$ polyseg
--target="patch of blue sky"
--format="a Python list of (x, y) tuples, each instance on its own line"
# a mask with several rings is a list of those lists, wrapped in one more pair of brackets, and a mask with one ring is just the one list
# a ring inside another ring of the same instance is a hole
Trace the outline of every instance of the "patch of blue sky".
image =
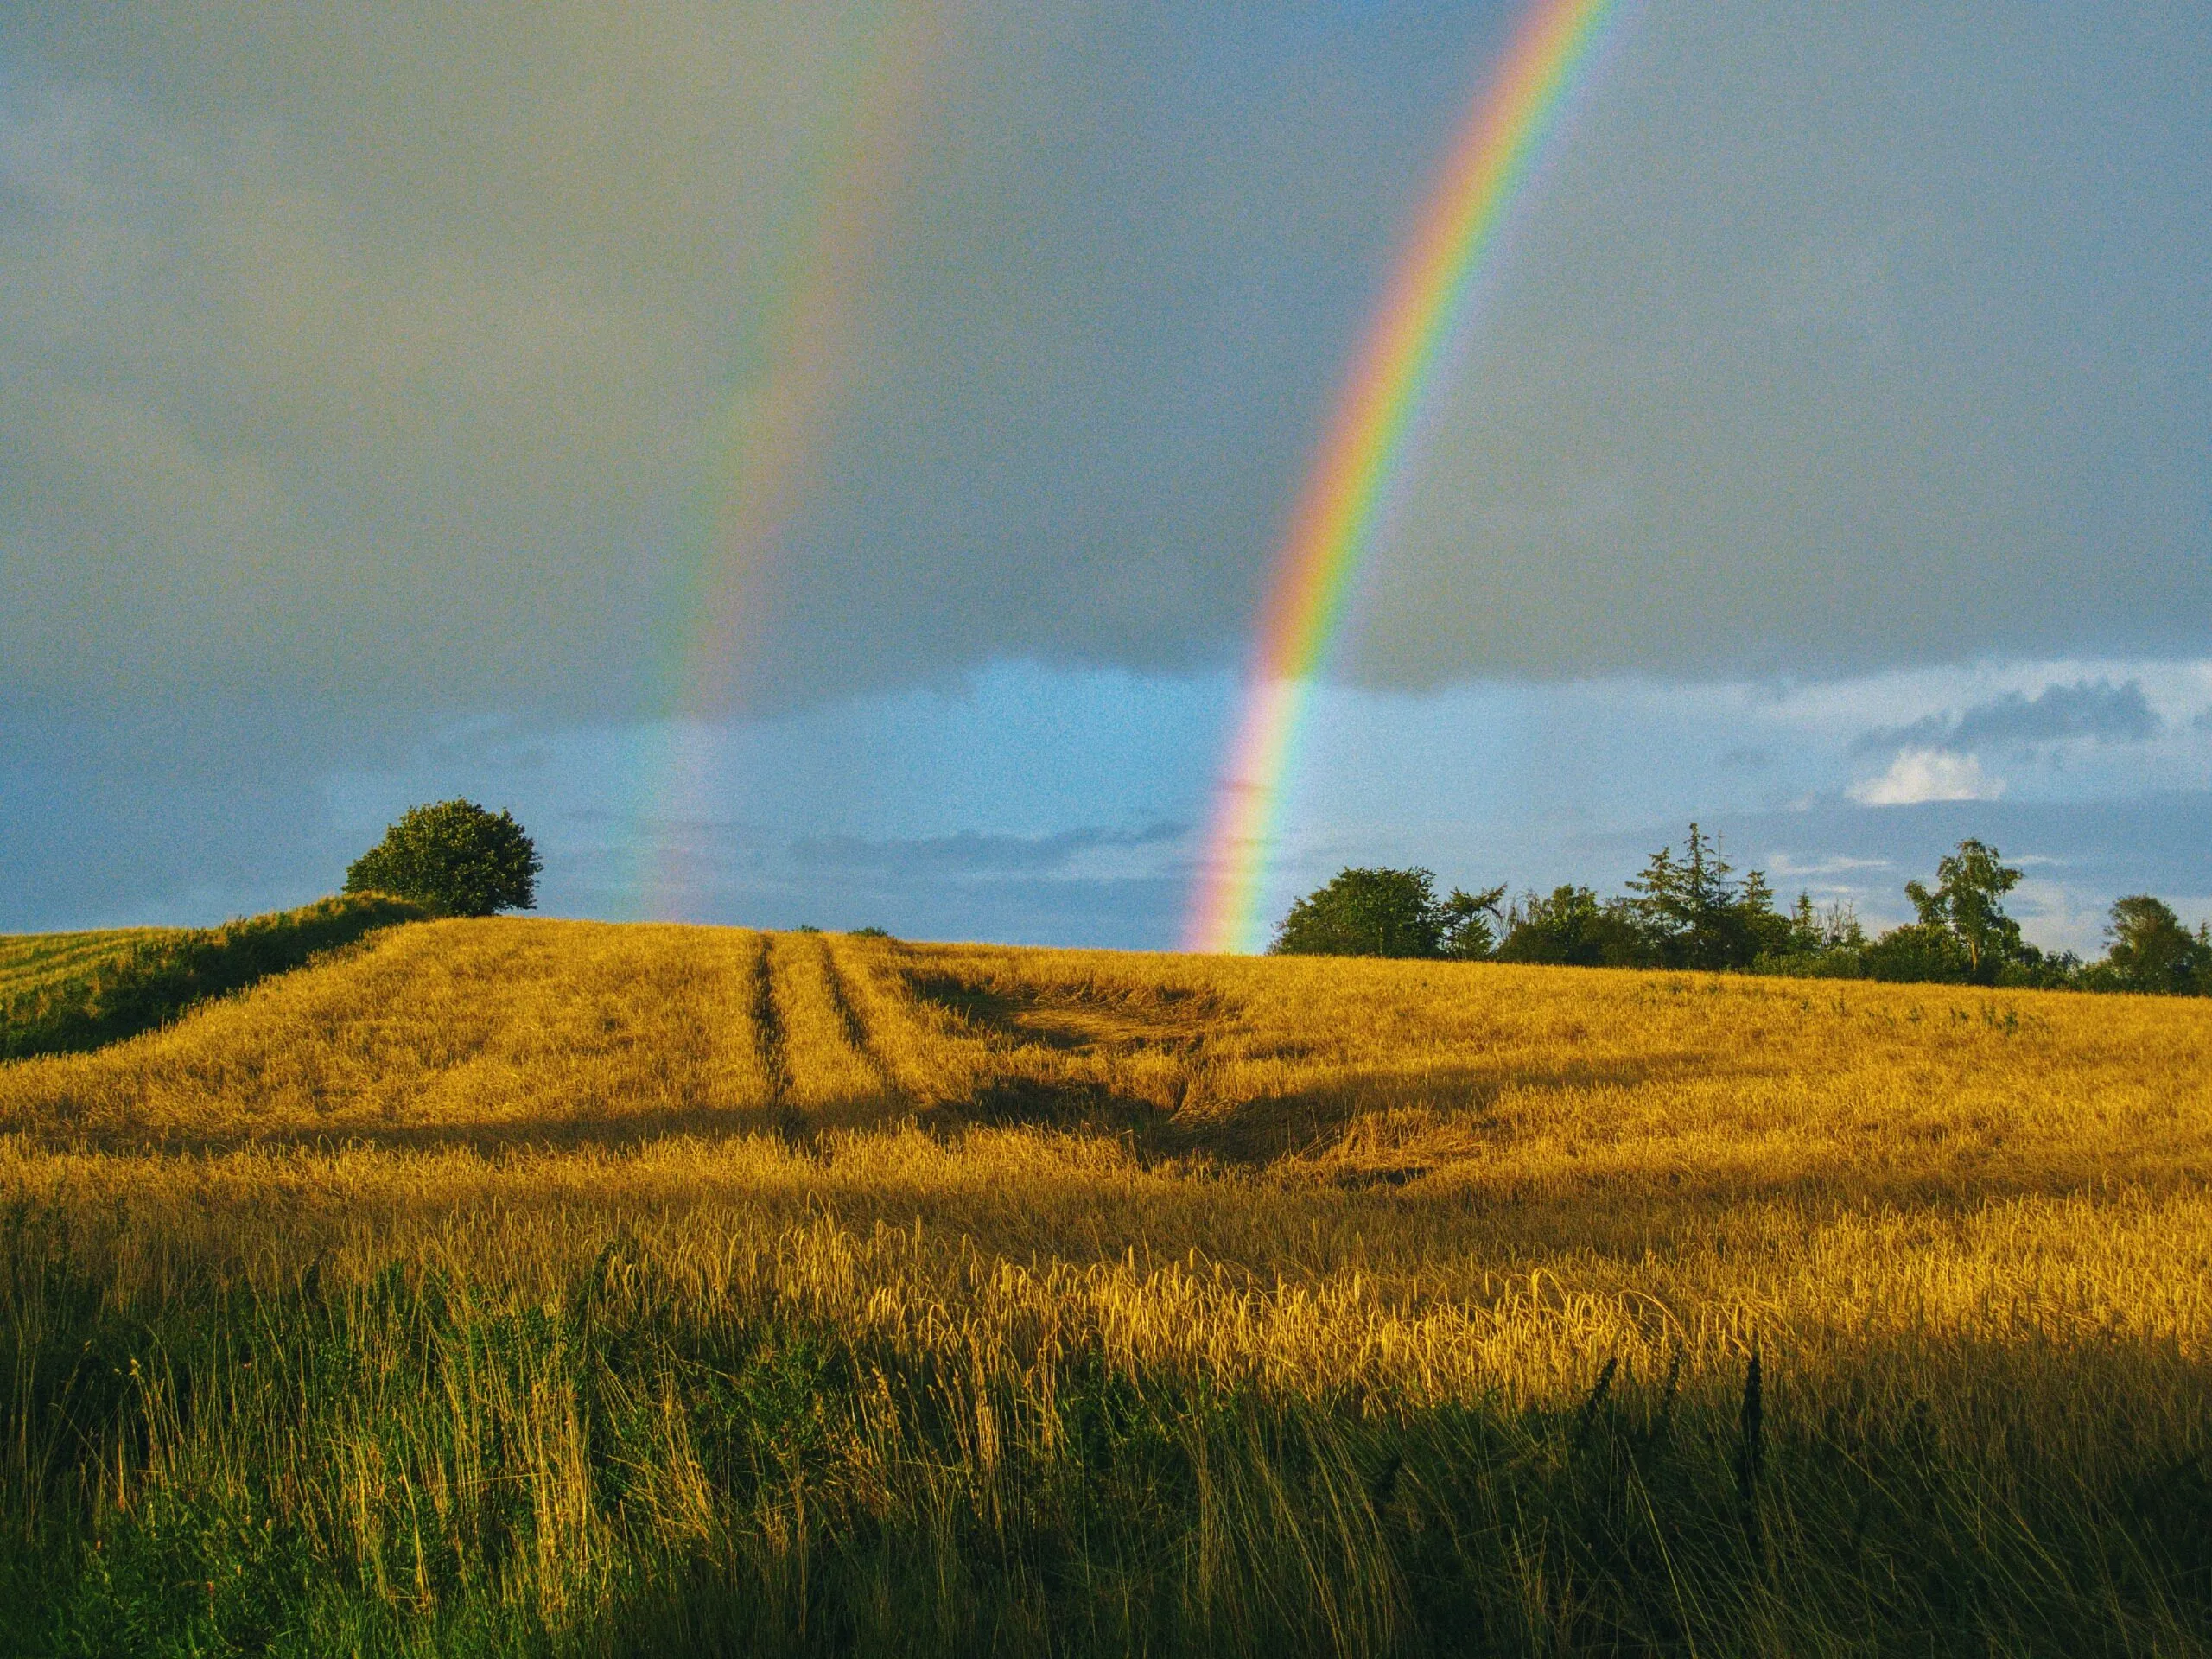
[[(1448, 883), (1540, 888), (1573, 880), (1611, 892), (1693, 817), (1725, 836), (1732, 859), (1884, 923), (1904, 918), (1901, 887), (1966, 834), (1981, 834), (2031, 868), (2019, 909), (2040, 943), (2090, 952), (2111, 898), (2146, 887), (2202, 911), (2212, 901), (2212, 817), (2188, 804), (2212, 801), (2212, 663), (2070, 660), (1903, 671), (1832, 683), (1675, 684), (1648, 680), (1465, 684), (1425, 694), (1322, 690), (1287, 811), (1268, 906), (1274, 911), (1346, 863), (1423, 864)], [(1234, 687), (1228, 675), (1167, 676), (1014, 663), (996, 664), (954, 688), (852, 700), (778, 718), (696, 728), (686, 753), (713, 778), (681, 817), (661, 813), (651, 766), (668, 745), (652, 725), (528, 733), (499, 726), (454, 728), (391, 769), (334, 775), (324, 791), (337, 839), (362, 845), (410, 801), (461, 792), (515, 808), (547, 848), (547, 906), (563, 913), (850, 926), (870, 921), (917, 935), (1166, 947), (1176, 939)], [(2113, 703), (2148, 715), (2052, 735), (2018, 711)]]

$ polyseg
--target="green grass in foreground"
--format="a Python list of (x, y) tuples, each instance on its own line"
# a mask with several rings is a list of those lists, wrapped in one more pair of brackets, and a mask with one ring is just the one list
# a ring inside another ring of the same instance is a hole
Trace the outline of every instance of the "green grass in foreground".
[(294, 910), (233, 921), (213, 929), (137, 929), (0, 938), (0, 1060), (92, 1049), (162, 1025), (203, 1000), (246, 988), (262, 978), (301, 966), (316, 953), (356, 942), (372, 929), (423, 916), (420, 907), (378, 893), (326, 899)]
[[(80, 1262), (65, 1224), (20, 1205), (5, 1230), (0, 1358), (6, 1392), (0, 1629), (21, 1654), (1300, 1653), (2120, 1655), (2202, 1653), (2212, 1623), (2212, 1507), (2202, 1425), (2129, 1414), (2150, 1373), (2189, 1367), (2143, 1352), (1929, 1351), (1803, 1411), (1781, 1365), (1700, 1380), (1613, 1371), (1570, 1409), (1409, 1408), (1371, 1397), (1319, 1398), (1116, 1367), (1085, 1345), (968, 1354), (855, 1337), (754, 1290), (705, 1296), (622, 1232), (549, 1300), (404, 1262), (340, 1285), (317, 1273), (259, 1292), (213, 1278), (137, 1300)], [(2037, 1389), (2100, 1404), (2094, 1446), (2009, 1441), (2001, 1427)]]

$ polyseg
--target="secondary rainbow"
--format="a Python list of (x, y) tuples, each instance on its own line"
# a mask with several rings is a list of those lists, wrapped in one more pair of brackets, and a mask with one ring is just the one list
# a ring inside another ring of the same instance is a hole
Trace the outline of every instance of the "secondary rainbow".
[(1305, 485), (1272, 582), (1236, 736), (1215, 799), (1205, 859), (1185, 929), (1186, 949), (1221, 952), (1257, 949), (1263, 941), (1262, 900), (1288, 777), (1313, 688), (1341, 623), (1348, 592), (1372, 548), (1394, 477), (1402, 467), (1436, 371), (1498, 240), (1501, 226), (1592, 57), (1617, 0), (1539, 0), (1528, 10), (1501, 68), (1478, 98), (1458, 137), (1433, 196), (1394, 274)]
[(842, 110), (824, 137), (821, 160), (798, 194), (807, 206), (789, 232), (794, 253), (778, 280), (768, 282), (758, 328), (759, 363), (728, 389), (706, 436), (703, 476), (683, 525), (652, 683), (658, 712), (637, 761), (631, 881), (634, 907), (644, 916), (678, 915), (689, 878), (687, 833), (728, 812), (716, 721), (737, 688), (745, 653), (761, 622), (760, 588), (791, 522), (810, 499), (845, 390), (862, 353), (869, 295), (887, 221), (902, 200), (944, 29), (938, 0), (882, 0), (861, 14), (846, 50)]

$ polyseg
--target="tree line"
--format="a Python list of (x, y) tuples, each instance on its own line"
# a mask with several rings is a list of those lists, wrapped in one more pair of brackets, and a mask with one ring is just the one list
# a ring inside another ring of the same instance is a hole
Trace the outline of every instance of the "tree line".
[(1939, 861), (1933, 882), (1904, 884), (1916, 920), (1870, 937), (1848, 903), (1819, 906), (1804, 892), (1785, 910), (1761, 870), (1738, 871), (1694, 821), (1679, 855), (1670, 844), (1651, 855), (1624, 894), (1607, 898), (1576, 883), (1507, 901), (1505, 886), (1438, 896), (1435, 874), (1426, 868), (1350, 868), (1294, 904), (1275, 932), (1272, 952), (1665, 969), (2177, 995), (2212, 995), (2212, 926), (2189, 930), (2166, 903), (2147, 893), (2120, 897), (2110, 909), (2105, 956), (2087, 963), (2073, 952), (2046, 952), (2024, 939), (2003, 903), (2022, 876), (1993, 847), (1970, 837)]

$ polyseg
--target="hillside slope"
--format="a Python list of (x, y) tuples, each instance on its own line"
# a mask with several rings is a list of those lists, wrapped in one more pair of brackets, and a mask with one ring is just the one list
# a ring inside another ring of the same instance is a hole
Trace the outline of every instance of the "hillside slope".
[(0, 1611), (37, 1651), (1802, 1652), (2207, 1653), (2212, 1637), (2212, 1006), (2185, 1001), (1451, 964), (1187, 957), (929, 945), (839, 936), (507, 919), (409, 924), (99, 1052), (0, 1065), (5, 1242)]
[(115, 1145), (383, 1137), (397, 1144), (630, 1141), (672, 1129), (804, 1131), (916, 1121), (1097, 1128), (1128, 1137), (1140, 1151), (1364, 1182), (1477, 1185), (1501, 1195), (1598, 1183), (1989, 1192), (2200, 1177), (2212, 1164), (2212, 1004), (1923, 986), (1317, 958), (1241, 959), (913, 944), (854, 937), (499, 918), (396, 927), (346, 959), (285, 976), (137, 1042), (0, 1071), (0, 1128)]
[(77, 982), (126, 953), (132, 945), (161, 938), (176, 930), (137, 928), (40, 934), (0, 936), (0, 1000), (12, 1001), (57, 985)]
[(49, 935), (0, 936), (0, 1060), (92, 1050), (156, 1027), (197, 1005), (301, 966), (323, 953), (344, 948), (378, 929), (423, 916), (422, 907), (384, 894), (366, 893), (327, 898), (293, 910), (237, 919), (214, 928), (139, 929)]

